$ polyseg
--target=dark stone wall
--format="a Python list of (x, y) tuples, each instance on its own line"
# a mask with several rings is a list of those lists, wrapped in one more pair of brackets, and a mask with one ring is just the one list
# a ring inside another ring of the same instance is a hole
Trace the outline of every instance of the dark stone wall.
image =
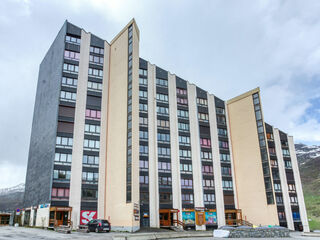
[(55, 143), (57, 128), (57, 124), (59, 100), (60, 84), (62, 75), (62, 71), (64, 50), (64, 41), (68, 23), (65, 22), (40, 65), (37, 88), (34, 110), (32, 128), (29, 151), (25, 190), (24, 201), (24, 207), (28, 207), (36, 205), (50, 202), (51, 195), (53, 168), (55, 149)]

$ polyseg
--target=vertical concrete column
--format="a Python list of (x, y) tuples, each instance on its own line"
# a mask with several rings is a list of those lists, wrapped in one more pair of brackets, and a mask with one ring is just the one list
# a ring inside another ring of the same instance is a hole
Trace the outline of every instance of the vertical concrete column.
[(178, 128), (177, 109), (176, 85), (176, 76), (172, 74), (168, 74), (169, 88), (169, 94), (170, 128), (171, 162), (172, 184), (173, 209), (180, 209), (179, 219), (178, 220), (182, 221), (182, 209), (181, 192), (180, 173), (179, 150)]
[(274, 130), (273, 128), (274, 137), (274, 141), (276, 149), (276, 153), (278, 162), (278, 166), (282, 191), (286, 218), (288, 229), (293, 230), (294, 230), (294, 225), (293, 220), (292, 211), (290, 203), (290, 199), (289, 194), (287, 180), (285, 169), (281, 145), (279, 130), (275, 128)]
[[(194, 204), (195, 208), (198, 207), (204, 207), (203, 195), (202, 176), (201, 164), (200, 153), (200, 142), (199, 135), (200, 137), (199, 129), (198, 116), (198, 112), (196, 102), (196, 86), (192, 84), (187, 83), (188, 94), (189, 112), (190, 129), (191, 145), (191, 151), (193, 171), (193, 178), (194, 200)], [(205, 230), (206, 226), (204, 225), (200, 226), (196, 225), (196, 230)]]
[(159, 215), (159, 195), (158, 174), (158, 163), (157, 140), (157, 125), (156, 102), (156, 92), (155, 73), (156, 75), (155, 65), (148, 64), (148, 120), (149, 142), (149, 198), (150, 220), (150, 227), (160, 228)]
[(225, 221), (225, 217), (224, 198), (222, 184), (221, 164), (220, 159), (219, 144), (217, 127), (216, 110), (214, 96), (215, 95), (207, 94), (208, 102), (209, 121), (210, 127), (210, 131), (212, 147), (213, 167), (214, 174), (215, 192), (215, 196), (217, 215), (217, 219), (218, 227), (226, 225)]
[(308, 221), (305, 204), (304, 198), (301, 181), (298, 163), (297, 160), (295, 149), (293, 138), (292, 136), (288, 136), (288, 143), (292, 166), (295, 182), (296, 190), (299, 206), (300, 217), (302, 222), (304, 232), (310, 232)]
[(97, 210), (98, 218), (105, 219), (105, 205), (106, 183), (106, 170), (107, 138), (107, 130), (108, 108), (109, 74), (109, 66), (110, 46), (106, 41), (104, 44), (104, 54), (103, 77), (102, 93), (101, 112), (101, 121), (100, 142), (99, 165), (99, 170), (98, 193), (98, 206)]
[(83, 30), (81, 32), (80, 59), (79, 64), (78, 82), (76, 103), (74, 123), (73, 144), (72, 155), (71, 174), (70, 183), (70, 193), (69, 204), (72, 208), (72, 218), (73, 230), (79, 225), (80, 221), (81, 190), (82, 182), (82, 169), (83, 147), (84, 137), (85, 115), (86, 106), (87, 90), (88, 73), (89, 59), (89, 53), (90, 41), (91, 35)]
[(229, 123), (229, 119), (228, 108), (226, 104), (225, 105), (225, 110), (226, 122), (229, 144), (230, 159), (232, 175), (233, 188), (234, 198), (235, 208), (238, 209), (239, 207), (236, 183), (236, 179), (235, 175), (236, 173), (233, 160), (233, 152), (231, 136), (230, 131)]

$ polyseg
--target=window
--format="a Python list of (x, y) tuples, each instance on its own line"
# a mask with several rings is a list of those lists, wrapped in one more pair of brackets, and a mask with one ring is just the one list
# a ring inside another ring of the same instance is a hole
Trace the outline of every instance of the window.
[(211, 140), (206, 138), (200, 138), (200, 143), (201, 147), (210, 148), (211, 148)]
[(63, 100), (74, 102), (76, 101), (76, 93), (64, 91), (61, 91), (60, 94), (60, 99)]
[(89, 62), (92, 63), (102, 65), (104, 62), (104, 58), (100, 56), (95, 56), (90, 54), (89, 58)]
[(269, 140), (273, 140), (274, 138), (273, 139), (273, 134), (271, 133), (266, 133), (268, 141)]
[(146, 131), (139, 131), (139, 135), (140, 141), (142, 139), (143, 140), (147, 140), (148, 138), (148, 132)]
[(226, 125), (226, 118), (223, 116), (217, 116), (217, 123), (221, 125)]
[(139, 84), (143, 86), (147, 86), (147, 79), (145, 78), (139, 78)]
[(290, 156), (290, 153), (288, 149), (282, 149), (283, 156), (288, 157)]
[(86, 116), (85, 114), (86, 119), (99, 120), (101, 119), (101, 111), (98, 110), (86, 109)]
[(255, 105), (260, 103), (259, 99), (259, 95), (260, 94), (256, 93), (254, 94), (253, 95), (253, 99), (254, 105)]
[(98, 83), (90, 81), (88, 81), (87, 85), (88, 89), (98, 91), (102, 91), (102, 83)]
[(219, 147), (222, 148), (228, 148), (229, 147), (228, 142), (224, 141), (219, 141)]
[(169, 121), (167, 120), (162, 120), (158, 119), (157, 122), (157, 126), (161, 128), (169, 128)]
[(182, 202), (184, 204), (192, 204), (193, 202), (193, 194), (181, 194)]
[(233, 186), (232, 181), (228, 181), (224, 180), (222, 182), (223, 190), (233, 190)]
[(156, 95), (156, 99), (159, 101), (166, 102), (168, 102), (168, 95), (164, 94), (157, 93)]
[(65, 72), (78, 73), (79, 69), (79, 67), (77, 65), (64, 63), (63, 67), (63, 71)]
[(139, 110), (142, 111), (147, 112), (148, 110), (148, 105), (146, 104), (141, 104), (140, 102), (139, 106)]
[(281, 140), (281, 143), (282, 147), (288, 147), (288, 142), (284, 140)]
[(139, 96), (140, 98), (144, 98), (147, 99), (148, 95), (147, 91), (139, 90)]
[(83, 155), (83, 164), (90, 165), (99, 165), (99, 156), (87, 155)]
[(283, 199), (282, 196), (276, 195), (276, 203), (280, 205), (284, 204), (283, 203)]
[(220, 114), (224, 115), (225, 114), (225, 110), (226, 109), (222, 108), (217, 107), (216, 110), (216, 114)]
[(222, 128), (218, 128), (218, 135), (221, 136), (227, 136), (228, 134), (227, 133), (227, 129)]
[(295, 185), (293, 184), (288, 184), (288, 188), (289, 192), (295, 192), (296, 190)]
[(167, 87), (168, 85), (168, 80), (157, 78), (156, 79), (156, 85), (164, 87)]
[(67, 35), (65, 39), (66, 42), (72, 43), (78, 45), (80, 45), (81, 39), (80, 38)]
[(161, 142), (170, 142), (170, 134), (164, 133), (158, 133), (157, 136), (157, 140)]
[(277, 183), (275, 183), (274, 186), (274, 191), (277, 192), (281, 192), (281, 184)]
[(52, 195), (53, 200), (61, 200), (68, 199), (69, 197), (69, 188), (52, 188), (51, 197)]
[(220, 154), (220, 160), (223, 162), (230, 162), (230, 155), (228, 154)]
[(179, 144), (182, 145), (190, 145), (190, 137), (188, 136), (180, 136), (179, 134)]
[(95, 134), (99, 135), (100, 133), (100, 127), (99, 125), (85, 124), (85, 131), (86, 135), (87, 133), (91, 134)]
[(78, 80), (73, 78), (66, 77), (62, 77), (62, 85), (72, 87), (76, 87), (77, 85)]
[(139, 166), (140, 170), (144, 171), (145, 169), (147, 171), (149, 167), (148, 161), (146, 160), (140, 160), (139, 162)]
[(208, 121), (209, 119), (209, 117), (207, 113), (198, 113), (198, 117), (200, 121)]
[(53, 178), (56, 180), (60, 180), (65, 181), (70, 180), (71, 171), (70, 173), (70, 171), (60, 170), (54, 170), (54, 174)]
[(140, 155), (143, 155), (148, 154), (148, 146), (140, 145), (139, 150)]
[(64, 56), (66, 59), (69, 59), (78, 61), (80, 58), (80, 53), (72, 51), (66, 50), (65, 49)]
[(149, 183), (149, 179), (148, 176), (139, 176), (139, 183), (142, 184), (148, 184)]
[(183, 95), (187, 95), (187, 89), (185, 89), (177, 88), (176, 91), (177, 94)]
[(210, 152), (205, 151), (201, 151), (201, 159), (205, 161), (211, 161), (212, 159), (212, 153)]
[(291, 161), (284, 160), (286, 161), (284, 161), (285, 165), (285, 168), (291, 169), (292, 168), (292, 164)]
[(275, 160), (270, 160), (271, 167), (277, 167), (278, 165), (277, 161)]
[(88, 183), (93, 183), (97, 184), (98, 180), (98, 173), (94, 172), (82, 172), (82, 181)]
[(191, 158), (191, 151), (189, 150), (184, 150), (180, 149), (179, 152), (179, 153), (180, 158)]
[(207, 106), (208, 104), (207, 99), (201, 98), (197, 98), (197, 103), (198, 105)]
[(84, 148), (95, 149), (99, 149), (100, 147), (100, 141), (96, 140), (94, 140), (84, 139)]
[(276, 153), (275, 148), (273, 148), (269, 147), (269, 151), (270, 155), (275, 155)]
[(143, 69), (139, 69), (139, 75), (146, 76), (147, 76), (147, 70)]
[(210, 179), (203, 179), (202, 183), (203, 181), (203, 188), (206, 189), (214, 189), (214, 180)]
[(161, 156), (170, 156), (170, 148), (164, 147), (158, 147), (158, 155)]
[(140, 117), (139, 120), (139, 124), (142, 125), (148, 125), (148, 118), (146, 117)]
[(180, 171), (183, 173), (192, 173), (192, 164), (182, 164), (181, 162), (180, 167)]
[(63, 137), (58, 137), (60, 136), (56, 137), (56, 146), (59, 147), (64, 147), (69, 148), (67, 147), (72, 147), (73, 143), (73, 138)]
[(171, 204), (172, 202), (172, 194), (170, 193), (159, 193), (159, 200), (160, 204)]
[(189, 131), (189, 123), (178, 122), (178, 130), (181, 131)]
[(103, 76), (103, 70), (93, 68), (89, 68), (88, 71), (88, 75), (90, 76), (102, 78)]
[(82, 199), (85, 200), (96, 200), (98, 197), (98, 190), (90, 189), (82, 189)]
[(212, 175), (213, 173), (213, 166), (207, 165), (202, 165), (202, 173), (205, 174)]
[(90, 53), (94, 53), (103, 55), (104, 53), (104, 49), (102, 48), (90, 46)]
[(164, 187), (169, 186), (173, 185), (172, 184), (172, 182), (171, 177), (169, 177), (159, 176), (159, 185)]
[(184, 189), (192, 189), (193, 185), (193, 180), (191, 179), (186, 179), (182, 178), (181, 181), (181, 188)]
[(280, 220), (285, 220), (285, 212), (281, 211), (283, 212), (278, 212), (279, 221)]
[(293, 205), (297, 205), (298, 204), (298, 200), (296, 196), (290, 196), (290, 203)]
[(168, 115), (169, 113), (169, 109), (167, 107), (163, 107), (157, 106), (157, 114), (162, 115)]
[(188, 118), (189, 117), (188, 112), (189, 111), (181, 110), (178, 109), (177, 113), (178, 117), (184, 118)]
[(207, 204), (214, 204), (215, 202), (215, 198), (214, 194), (204, 194), (204, 203)]
[(72, 154), (59, 153), (55, 153), (55, 162), (58, 163), (71, 163), (72, 161)]
[(188, 104), (188, 99), (186, 98), (182, 98), (178, 97), (177, 99), (177, 103), (179, 104), (186, 105)]
[(170, 172), (171, 170), (171, 163), (169, 162), (163, 162), (159, 161), (158, 164), (158, 171), (161, 172)]
[(221, 172), (223, 176), (231, 176), (232, 175), (231, 168), (229, 167), (221, 167)]
[(300, 213), (298, 212), (292, 212), (294, 222), (295, 221), (301, 220), (300, 219)]

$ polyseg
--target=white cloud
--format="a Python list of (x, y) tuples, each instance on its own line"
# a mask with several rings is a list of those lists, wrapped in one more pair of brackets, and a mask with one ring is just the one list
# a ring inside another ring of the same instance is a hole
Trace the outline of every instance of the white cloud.
[(0, 184), (0, 188), (3, 188), (12, 187), (25, 182), (26, 168), (26, 166), (24, 165), (17, 164), (13, 162), (2, 162), (4, 161), (0, 162), (0, 173), (1, 179)]

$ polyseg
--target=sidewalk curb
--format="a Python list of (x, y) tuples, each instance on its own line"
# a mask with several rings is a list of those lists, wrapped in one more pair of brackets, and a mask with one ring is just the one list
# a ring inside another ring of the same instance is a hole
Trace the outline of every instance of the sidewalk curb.
[(179, 233), (158, 233), (130, 234), (123, 235), (113, 236), (113, 240), (147, 240), (166, 239), (182, 238), (187, 237), (213, 237), (213, 233), (211, 232), (199, 232), (195, 233), (187, 232), (183, 232)]

